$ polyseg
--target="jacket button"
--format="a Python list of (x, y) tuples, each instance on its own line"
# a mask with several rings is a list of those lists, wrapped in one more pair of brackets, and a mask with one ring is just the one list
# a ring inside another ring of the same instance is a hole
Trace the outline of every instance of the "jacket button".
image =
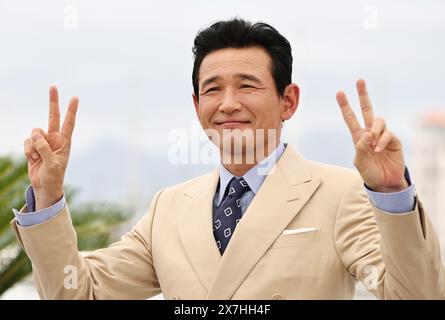
[(278, 300), (282, 299), (282, 295), (277, 293), (278, 294), (273, 294), (272, 297), (273, 300)]

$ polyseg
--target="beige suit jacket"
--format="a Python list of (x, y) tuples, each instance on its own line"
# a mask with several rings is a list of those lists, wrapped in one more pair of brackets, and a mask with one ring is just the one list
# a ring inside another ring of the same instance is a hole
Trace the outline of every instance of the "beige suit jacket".
[[(212, 224), (212, 203), (219, 178), (218, 170), (178, 185), (161, 190), (155, 196), (146, 215), (117, 243), (83, 256), (77, 250), (76, 237), (67, 207), (55, 217), (41, 224), (24, 228), (13, 220), (12, 225), (22, 246), (32, 261), (35, 283), (41, 297), (47, 299), (137, 299), (146, 298), (162, 292), (166, 299), (349, 299), (353, 297), (356, 280), (363, 281), (369, 290), (379, 298), (392, 299), (443, 299), (445, 295), (444, 267), (441, 262), (438, 239), (418, 197), (414, 211), (403, 214), (389, 214), (374, 207), (369, 201), (360, 176), (352, 170), (306, 160), (288, 146), (241, 219), (223, 256), (219, 254), (213, 235)], [(77, 271), (77, 283), (72, 282), (73, 270)], [(70, 285), (66, 286), (68, 276)]]

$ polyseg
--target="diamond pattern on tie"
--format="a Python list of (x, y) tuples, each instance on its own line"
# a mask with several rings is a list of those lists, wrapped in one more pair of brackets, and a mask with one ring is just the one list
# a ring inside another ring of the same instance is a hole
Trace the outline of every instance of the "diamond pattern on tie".
[(244, 193), (250, 190), (250, 189), (246, 181), (242, 178), (238, 179), (234, 177), (229, 184), (227, 193), (219, 207), (216, 209), (214, 218), (213, 231), (217, 246), (221, 254), (223, 254), (235, 230), (236, 225), (238, 224), (242, 216), (241, 209), (241, 202), (240, 200)]

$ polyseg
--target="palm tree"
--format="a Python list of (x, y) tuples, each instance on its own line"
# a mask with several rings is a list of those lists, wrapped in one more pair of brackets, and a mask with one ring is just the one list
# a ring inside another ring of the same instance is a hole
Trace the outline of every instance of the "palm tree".
[[(23, 160), (16, 161), (10, 157), (0, 157), (0, 295), (16, 283), (32, 272), (31, 263), (26, 254), (20, 247), (13, 231), (9, 224), (13, 217), (12, 208), (22, 208), (25, 203), (24, 192), (29, 183), (27, 172), (27, 163)], [(126, 210), (111, 204), (97, 203), (91, 203), (80, 206), (73, 206), (72, 200), (76, 193), (73, 189), (65, 188), (66, 199), (70, 204), (70, 211), (74, 227), (78, 237), (78, 246), (79, 250), (92, 250), (106, 246), (116, 239), (116, 230), (131, 217), (124, 213)]]

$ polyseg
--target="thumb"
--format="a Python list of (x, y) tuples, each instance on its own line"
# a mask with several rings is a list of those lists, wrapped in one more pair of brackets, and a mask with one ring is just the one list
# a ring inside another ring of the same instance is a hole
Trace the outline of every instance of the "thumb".
[(47, 141), (40, 134), (36, 134), (32, 136), (33, 142), (33, 143), (37, 151), (44, 161), (51, 161), (53, 156), (53, 153)]

